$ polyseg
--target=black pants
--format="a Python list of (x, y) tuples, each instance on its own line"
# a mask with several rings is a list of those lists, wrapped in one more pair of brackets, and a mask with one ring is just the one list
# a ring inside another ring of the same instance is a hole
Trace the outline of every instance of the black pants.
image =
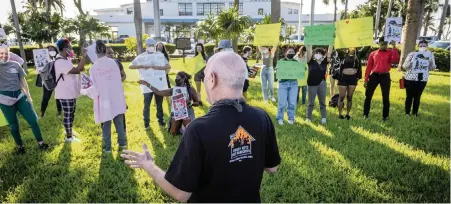
[(421, 96), (426, 86), (427, 82), (405, 80), (406, 99), (405, 102), (405, 112), (406, 114), (410, 114), (412, 105), (413, 102), (413, 105), (412, 114), (416, 115), (418, 112)]
[[(52, 95), (53, 90), (48, 90), (44, 85), (43, 87), (43, 95), (41, 105), (41, 115), (42, 117), (45, 113), (48, 106), (49, 101)], [(56, 103), (58, 114), (60, 114), (62, 110), (60, 101), (57, 99), (56, 98)]]
[(365, 97), (364, 108), (364, 115), (368, 116), (370, 111), (371, 103), (374, 92), (378, 85), (380, 84), (381, 89), (382, 93), (383, 103), (383, 118), (385, 118), (389, 117), (390, 100), (389, 99), (391, 82), (390, 75), (389, 73), (377, 74), (379, 73), (372, 73), (369, 78), (369, 79), (365, 93), (366, 99)]

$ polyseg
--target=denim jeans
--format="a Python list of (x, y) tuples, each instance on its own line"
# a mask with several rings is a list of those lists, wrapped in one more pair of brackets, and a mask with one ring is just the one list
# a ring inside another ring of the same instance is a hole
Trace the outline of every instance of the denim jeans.
[[(116, 116), (113, 120), (118, 136), (118, 145), (122, 147), (127, 145), (127, 141), (124, 123), (125, 119), (124, 113)], [(102, 128), (103, 146), (103, 150), (107, 151), (111, 151), (111, 121), (107, 121), (107, 122), (102, 123)]]
[(304, 104), (306, 103), (307, 87), (308, 86), (298, 86), (297, 102), (298, 103), (299, 103), (299, 99), (301, 90), (302, 90), (302, 98), (301, 103)]
[(163, 97), (155, 94), (152, 91), (151, 93), (145, 93), (144, 96), (144, 108), (143, 113), (144, 123), (145, 127), (148, 127), (150, 123), (150, 106), (152, 99), (153, 96), (155, 95), (155, 99), (157, 108), (157, 111), (156, 116), (159, 122), (164, 122), (163, 115), (163, 106), (162, 108)]
[[(265, 101), (269, 99), (268, 98), (270, 98), (274, 97), (274, 69), (271, 67), (267, 67), (265, 66), (261, 71), (260, 78), (261, 76), (261, 83), (263, 95), (263, 97)], [(269, 97), (268, 96), (268, 91), (269, 93)]]
[(308, 86), (308, 101), (307, 112), (307, 116), (306, 118), (311, 120), (312, 118), (312, 114), (316, 97), (318, 96), (320, 107), (321, 116), (322, 118), (326, 118), (326, 99), (327, 89), (327, 85), (325, 80), (324, 80), (317, 86)]
[(287, 81), (279, 82), (278, 95), (278, 110), (276, 118), (276, 120), (283, 120), (284, 116), (284, 112), (286, 108), (288, 109), (287, 114), (288, 112), (288, 120), (294, 120), (295, 116), (296, 109), (297, 103), (298, 85), (297, 80), (290, 80), (292, 81)]

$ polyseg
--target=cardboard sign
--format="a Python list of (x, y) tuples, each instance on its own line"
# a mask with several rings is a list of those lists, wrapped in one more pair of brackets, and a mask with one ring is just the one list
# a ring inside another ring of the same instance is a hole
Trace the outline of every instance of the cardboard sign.
[(349, 19), (337, 21), (335, 24), (336, 30), (335, 45), (335, 49), (355, 47), (359, 47), (370, 46), (373, 44), (373, 17), (365, 17), (363, 18)]
[(304, 32), (305, 34), (304, 44), (307, 45), (332, 45), (334, 42), (335, 27), (334, 23), (329, 25), (323, 25), (305, 26)]
[(87, 50), (87, 54), (93, 64), (97, 59), (97, 55), (95, 50), (96, 48), (96, 43), (94, 43), (92, 44), (86, 48)]
[(254, 41), (253, 45), (258, 46), (271, 46), (278, 45), (280, 41), (281, 25), (280, 23), (277, 23), (273, 24), (266, 24), (256, 25), (254, 40)]
[(193, 61), (194, 63), (194, 73), (192, 74), (195, 74), (199, 72), (201, 70), (206, 66), (205, 60), (203, 58), (201, 54), (200, 54), (196, 56), (195, 56)]
[(47, 64), (50, 62), (50, 58), (48, 49), (34, 49), (33, 52), (33, 57), (35, 66), (37, 71), (41, 71), (45, 66)]
[(172, 96), (172, 106), (174, 118), (176, 120), (180, 120), (187, 119), (188, 117), (188, 113), (187, 104), (185, 98), (183, 94), (178, 94), (174, 96)]
[(385, 36), (385, 41), (390, 42), (392, 41), (401, 42), (402, 30), (402, 17), (390, 17), (392, 18), (387, 18), (385, 26), (385, 31), (384, 38)]
[(282, 60), (278, 60), (277, 65), (276, 78), (280, 80), (281, 79), (304, 79), (305, 77), (305, 73), (306, 63), (304, 62), (294, 61)]

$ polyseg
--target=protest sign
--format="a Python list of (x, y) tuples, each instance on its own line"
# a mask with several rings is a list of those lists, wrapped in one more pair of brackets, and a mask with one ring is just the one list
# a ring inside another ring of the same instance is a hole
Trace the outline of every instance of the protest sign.
[(199, 72), (200, 70), (206, 66), (205, 60), (203, 58), (201, 54), (200, 54), (196, 56), (195, 56), (193, 61), (194, 65), (194, 73), (192, 74), (195, 74)]
[(331, 25), (323, 25), (305, 26), (304, 32), (305, 34), (304, 44), (307, 45), (332, 45), (334, 42), (335, 25), (333, 24), (329, 24)]
[(256, 25), (256, 27), (254, 35), (254, 41), (253, 45), (258, 46), (271, 46), (278, 45), (280, 41), (281, 24), (280, 23), (276, 23), (274, 24), (266, 24)]
[(424, 72), (429, 70), (430, 64), (430, 60), (432, 60), (430, 56), (430, 55), (420, 52), (415, 52), (413, 58), (412, 71), (415, 73), (419, 73)]
[(1, 110), (0, 111), (0, 127), (8, 125), (8, 124), (5, 117), (4, 116)]
[(306, 64), (305, 62), (293, 61), (283, 60), (279, 60), (277, 63), (276, 78), (280, 80), (281, 79), (304, 79), (305, 77), (305, 72)]
[(41, 71), (45, 66), (47, 64), (50, 62), (50, 58), (48, 49), (34, 49), (33, 52), (33, 57), (35, 65), (37, 71)]
[(371, 46), (373, 43), (373, 21), (372, 17), (365, 17), (363, 18), (349, 19), (337, 21), (335, 24), (336, 30), (335, 45), (335, 49), (354, 47), (358, 47)]
[(384, 38), (385, 36), (385, 41), (390, 42), (392, 41), (401, 42), (402, 30), (402, 17), (389, 17), (391, 18), (387, 18), (385, 26), (385, 33)]
[[(168, 88), (166, 76), (166, 71), (164, 70), (142, 69), (139, 69), (139, 74), (140, 80), (144, 80), (151, 84), (154, 87), (160, 90), (163, 90)], [(155, 53), (144, 55), (139, 56), (137, 59), (139, 65), (163, 66), (168, 65), (168, 61), (166, 59), (163, 54), (158, 52), (159, 53)], [(149, 88), (143, 85), (141, 85), (142, 92), (144, 93), (148, 93), (152, 92)]]
[(93, 64), (97, 59), (97, 55), (95, 51), (96, 47), (96, 43), (94, 43), (92, 44), (86, 48), (87, 50), (87, 54)]
[(185, 98), (183, 94), (176, 94), (178, 95), (172, 96), (172, 106), (174, 119), (177, 120), (187, 119), (188, 118), (188, 114), (187, 105)]
[(304, 78), (299, 79), (297, 80), (298, 82), (298, 86), (307, 86), (307, 81), (308, 75), (309, 71), (308, 73), (308, 68), (307, 68), (304, 74)]

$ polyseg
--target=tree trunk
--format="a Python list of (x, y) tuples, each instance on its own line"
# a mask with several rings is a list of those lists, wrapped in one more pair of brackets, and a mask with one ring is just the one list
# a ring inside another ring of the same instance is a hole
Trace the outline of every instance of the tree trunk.
[(334, 0), (334, 23), (336, 21), (337, 11), (337, 0)]
[(22, 42), (20, 31), (19, 22), (16, 9), (15, 2), (14, 0), (10, 0), (11, 4), (13, 18), (14, 22), (14, 26), (16, 31), (16, 35), (20, 50), (20, 52), (21, 56), (25, 63), (24, 62), (23, 67), (26, 73), (28, 73), (28, 70), (26, 57), (24, 49)]
[[(159, 0), (153, 0), (154, 16), (154, 28), (156, 40), (159, 41), (161, 36), (161, 32), (160, 27), (161, 26), (160, 17)], [(141, 10), (140, 13), (141, 15)]]
[(51, 10), (50, 3), (49, 5), (49, 0), (45, 0), (45, 5), (46, 13), (50, 14)]
[[(390, 16), (391, 18), (391, 13), (393, 2), (393, 0), (390, 0), (389, 4), (386, 18), (386, 23), (387, 21), (387, 20)], [(385, 25), (383, 31), (383, 35), (385, 35), (385, 30), (387, 26), (388, 25)]]
[(444, 23), (446, 16), (449, 0), (445, 0), (445, 2), (443, 8), (442, 14), (440, 19), (440, 23), (438, 29), (439, 29), (438, 31), (438, 35), (437, 35), (440, 40), (443, 33), (443, 29)]
[(82, 0), (74, 0), (74, 3), (78, 10), (81, 15), (85, 15), (85, 14), (82, 8)]
[(423, 36), (427, 36), (428, 28), (429, 27), (428, 23), (430, 19), (432, 14), (431, 13), (429, 10), (425, 19), (426, 21), (424, 23), (423, 32)]
[(137, 44), (137, 55), (143, 53), (143, 49), (142, 28), (142, 22), (141, 5), (140, 0), (134, 0), (134, 18), (136, 34)]
[[(271, 0), (271, 22), (274, 23), (278, 23), (280, 18), (280, 14), (281, 4), (280, 0)], [(278, 59), (278, 51), (279, 51), (278, 49), (274, 56), (273, 64), (274, 68)], [(272, 52), (274, 52), (273, 50)]]
[(408, 53), (409, 53), (415, 50), (416, 43), (416, 39), (417, 39), (416, 35), (418, 32), (420, 23), (418, 22), (421, 17), (420, 12), (421, 14), (422, 5), (424, 5), (425, 0), (409, 0), (407, 7), (406, 22), (403, 29), (403, 33), (405, 33), (402, 38), (402, 44), (400, 60), (399, 65), (399, 69), (402, 69), (402, 65), (404, 60)]
[[(232, 43), (232, 47), (235, 52), (238, 52), (238, 36), (233, 36)], [(233, 8), (235, 12), (239, 15), (239, 0), (234, 0), (234, 8)]]
[(37, 8), (37, 4), (36, 0), (33, 0), (33, 7), (36, 8)]
[[(419, 27), (416, 34), (416, 38), (418, 38), (420, 35), (421, 30), (423, 22), (424, 9), (425, 5), (425, 1), (421, 0), (417, 0), (421, 3), (420, 7), (420, 10), (418, 10), (419, 14), (418, 12), (419, 15), (417, 16), (418, 20), (418, 25)], [(409, 4), (410, 2), (410, 0), (409, 0)]]
[(379, 26), (380, 20), (381, 10), (381, 6), (382, 0), (378, 0), (378, 2), (376, 14), (376, 18), (374, 32), (375, 38), (378, 38), (379, 36)]
[(344, 19), (347, 19), (347, 14), (348, 4), (348, 0), (345, 0), (345, 6), (344, 15)]

